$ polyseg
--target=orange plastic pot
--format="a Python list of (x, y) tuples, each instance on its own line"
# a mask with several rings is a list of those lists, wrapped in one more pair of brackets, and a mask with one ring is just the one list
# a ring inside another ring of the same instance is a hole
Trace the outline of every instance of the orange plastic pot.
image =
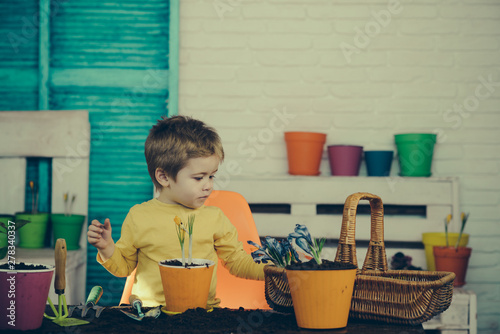
[(453, 272), (457, 275), (454, 281), (454, 287), (460, 287), (466, 284), (466, 281), (465, 281), (468, 264), (472, 249), (468, 247), (446, 247), (434, 246), (433, 250), (434, 254), (436, 270), (441, 271)]
[(311, 329), (329, 329), (342, 328), (347, 326), (348, 319), (353, 292), (357, 269), (333, 270), (291, 270), (287, 269), (286, 273), (292, 297), (293, 306), (298, 326), (302, 328)]
[[(168, 313), (181, 313), (189, 309), (196, 308), (206, 308), (214, 267), (214, 262), (209, 260), (201, 259), (193, 259), (193, 263), (198, 264), (202, 264), (202, 266), (185, 267), (165, 265), (159, 262), (159, 266), (166, 304), (164, 310)], [(182, 259), (175, 259), (180, 261)]]
[(313, 132), (285, 132), (285, 138), (287, 150), (288, 164), (288, 173), (292, 175), (311, 175), (315, 176), (320, 174), (319, 169), (323, 152), (323, 148), (326, 141), (326, 134)]

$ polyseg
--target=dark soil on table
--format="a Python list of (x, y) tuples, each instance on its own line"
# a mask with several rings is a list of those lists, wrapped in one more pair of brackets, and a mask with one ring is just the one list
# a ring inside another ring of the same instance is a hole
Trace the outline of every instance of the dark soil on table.
[(312, 260), (305, 262), (292, 264), (286, 267), (287, 270), (340, 270), (357, 269), (357, 266), (351, 264), (331, 261), (323, 259), (321, 264), (319, 266), (313, 258)]
[[(216, 308), (211, 313), (203, 309), (193, 309), (178, 315), (167, 315), (162, 312), (158, 318), (145, 318), (141, 321), (135, 320), (122, 313), (120, 309), (134, 313), (128, 305), (118, 307), (106, 307), (101, 313), (99, 318), (95, 318), (95, 312), (92, 308), (83, 319), (89, 321), (89, 324), (67, 327), (62, 327), (47, 319), (43, 320), (42, 327), (36, 330), (26, 331), (2, 331), (2, 334), (45, 334), (64, 333), (85, 334), (89, 333), (96, 334), (124, 334), (129, 333), (140, 334), (144, 333), (151, 334), (165, 333), (170, 334), (187, 334), (216, 333), (227, 334), (231, 333), (240, 334), (262, 334), (266, 333), (307, 334), (329, 333), (342, 334), (424, 334), (424, 330), (419, 326), (411, 327), (394, 325), (381, 327), (374, 322), (350, 321), (347, 328), (332, 330), (313, 330), (301, 329), (297, 326), (295, 316), (291, 314), (286, 314), (269, 311), (255, 310)], [(53, 315), (48, 305), (45, 313)], [(152, 308), (143, 308), (144, 313)]]
[(183, 266), (188, 269), (191, 267), (200, 267), (204, 266), (208, 268), (209, 266), (209, 264), (197, 264), (193, 263), (188, 265), (189, 264), (185, 263), (184, 266), (181, 261), (175, 260), (164, 260), (166, 261), (161, 261), (162, 266), (163, 265), (176, 266), (181, 267)]
[(38, 265), (26, 264), (22, 262), (18, 263), (16, 263), (13, 268), (11, 267), (13, 266), (8, 263), (4, 263), (0, 265), (0, 269), (5, 269), (14, 271), (19, 270), (37, 270), (48, 269), (48, 267), (44, 265)]

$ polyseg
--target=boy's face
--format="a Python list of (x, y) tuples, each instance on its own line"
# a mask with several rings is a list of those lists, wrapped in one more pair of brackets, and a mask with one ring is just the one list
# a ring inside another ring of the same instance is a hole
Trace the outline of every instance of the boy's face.
[(168, 182), (168, 187), (164, 188), (160, 197), (164, 202), (172, 204), (180, 204), (187, 207), (193, 208), (197, 208), (201, 207), (212, 192), (215, 174), (217, 172), (220, 161), (216, 155), (211, 156), (189, 159), (187, 165), (177, 173), (176, 181), (170, 178)]

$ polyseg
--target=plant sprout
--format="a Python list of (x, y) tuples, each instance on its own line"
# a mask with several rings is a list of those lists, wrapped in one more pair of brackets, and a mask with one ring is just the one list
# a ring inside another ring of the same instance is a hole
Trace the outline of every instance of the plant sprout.
[(290, 243), (286, 240), (278, 241), (274, 238), (270, 237), (266, 237), (264, 241), (262, 242), (263, 246), (261, 246), (249, 240), (247, 243), (257, 248), (251, 255), (255, 262), (260, 263), (260, 262), (265, 263), (269, 261), (273, 262), (276, 266), (280, 267), (284, 267), (292, 263), (296, 263), (300, 262), (298, 254)]
[(445, 233), (446, 247), (449, 247), (448, 234), (448, 226), (452, 218), (452, 215), (450, 214), (448, 214), (445, 219), (444, 224), (445, 229)]
[(312, 238), (306, 226), (304, 225), (297, 224), (295, 228), (294, 233), (290, 233), (288, 237), (289, 244), (292, 244), (292, 240), (295, 239), (295, 244), (305, 251), (307, 253), (312, 256), (319, 266), (322, 262), (320, 255), (326, 240), (325, 238), (318, 239)]
[(72, 215), (72, 211), (73, 205), (75, 201), (76, 197), (75, 193), (71, 198), (71, 202), (68, 201), (69, 197), (69, 193), (65, 193), (63, 194), (64, 204), (64, 215), (66, 216), (70, 216)]
[(469, 213), (465, 214), (463, 211), (461, 214), (461, 218), (462, 222), (461, 228), (456, 244), (455, 248), (458, 253), (458, 249), (460, 241), (461, 238), (467, 221), (469, 216)]
[(188, 227), (186, 228), (180, 218), (177, 216), (174, 217), (174, 221), (176, 225), (176, 229), (179, 242), (181, 247), (182, 257), (182, 265), (185, 266), (186, 264), (184, 250), (185, 236), (187, 232), (189, 236), (188, 263), (188, 265), (192, 265), (192, 236), (195, 217), (194, 215), (188, 215)]

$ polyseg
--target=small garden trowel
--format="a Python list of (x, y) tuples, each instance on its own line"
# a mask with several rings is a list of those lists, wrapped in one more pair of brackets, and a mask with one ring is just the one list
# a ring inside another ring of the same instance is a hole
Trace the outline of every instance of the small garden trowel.
[(69, 316), (70, 318), (75, 310), (81, 310), (81, 316), (82, 318), (86, 316), (89, 309), (95, 309), (95, 317), (98, 318), (105, 307), (95, 305), (100, 299), (103, 293), (103, 288), (100, 286), (94, 286), (91, 290), (85, 303), (81, 303), (81, 304), (77, 306), (73, 306), (69, 308)]
[(119, 310), (123, 313), (135, 320), (140, 321), (145, 317), (152, 317), (157, 318), (161, 313), (160, 307), (156, 307), (150, 310), (144, 314), (142, 311), (142, 302), (139, 298), (138, 296), (132, 294), (129, 298), (129, 302), (133, 309), (136, 309), (138, 314), (133, 313), (123, 310)]

